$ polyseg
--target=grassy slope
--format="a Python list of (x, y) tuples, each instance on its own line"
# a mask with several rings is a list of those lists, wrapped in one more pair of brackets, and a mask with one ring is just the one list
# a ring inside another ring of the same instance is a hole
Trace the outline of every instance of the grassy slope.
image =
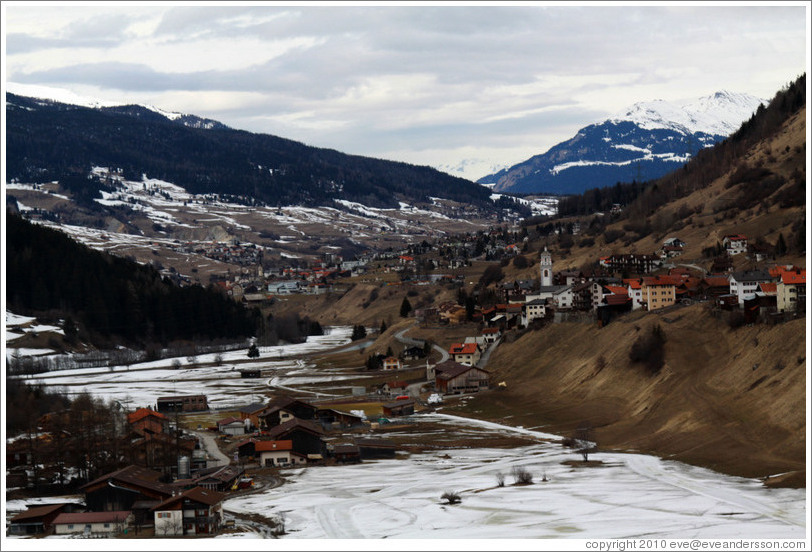
[[(494, 391), (468, 407), (474, 415), (495, 418), (512, 415), (511, 423), (544, 427), (549, 431), (566, 435), (584, 421), (594, 426), (600, 447), (647, 451), (743, 476), (758, 477), (799, 470), (792, 477), (794, 483), (803, 485), (805, 462), (805, 320), (797, 320), (783, 325), (743, 327), (732, 331), (725, 322), (709, 315), (701, 304), (656, 314), (636, 313), (621, 318), (601, 329), (589, 324), (564, 323), (525, 333), (513, 343), (503, 343), (491, 358), (489, 366), (496, 380), (508, 382), (507, 391)], [(659, 375), (649, 375), (642, 366), (630, 363), (628, 352), (638, 333), (643, 332), (658, 322), (666, 333), (666, 364)], [(601, 355), (606, 360), (604, 369), (599, 369)]]

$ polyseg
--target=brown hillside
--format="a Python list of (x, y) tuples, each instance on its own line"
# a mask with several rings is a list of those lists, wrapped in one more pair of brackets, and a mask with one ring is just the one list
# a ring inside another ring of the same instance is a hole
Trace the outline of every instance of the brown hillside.
[[(734, 330), (710, 314), (702, 304), (652, 314), (638, 312), (619, 319), (599, 330), (595, 324), (581, 323), (552, 324), (540, 330), (527, 332), (511, 343), (503, 343), (493, 355), (488, 366), (497, 381), (507, 381), (508, 390), (489, 392), (487, 396), (471, 403), (476, 415), (497, 418), (511, 416), (511, 422), (566, 435), (585, 422), (595, 427), (598, 447), (646, 451), (742, 476), (759, 478), (791, 471), (794, 484), (805, 485), (805, 321), (801, 319), (781, 325), (744, 327)], [(658, 376), (649, 374), (643, 366), (629, 361), (629, 350), (637, 337), (655, 324), (659, 324), (666, 334), (665, 364)]]

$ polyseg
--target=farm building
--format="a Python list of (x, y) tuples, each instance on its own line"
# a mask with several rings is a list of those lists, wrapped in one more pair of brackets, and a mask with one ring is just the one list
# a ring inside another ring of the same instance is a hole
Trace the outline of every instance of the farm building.
[(487, 389), (489, 384), (489, 373), (485, 370), (471, 366), (460, 365), (454, 366), (453, 365), (447, 366), (442, 370), (438, 370), (440, 365), (435, 366), (436, 373), (435, 378), (435, 389), (441, 393), (450, 394), (469, 393), (476, 392), (482, 389)]
[(208, 410), (207, 399), (206, 395), (190, 395), (186, 396), (171, 396), (158, 398), (156, 408), (158, 412), (163, 414), (181, 412), (187, 412), (204, 411)]

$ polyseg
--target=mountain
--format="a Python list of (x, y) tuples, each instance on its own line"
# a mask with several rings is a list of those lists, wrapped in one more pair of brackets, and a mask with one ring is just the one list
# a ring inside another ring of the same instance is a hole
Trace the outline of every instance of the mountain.
[(582, 128), (574, 137), (555, 146), (546, 152), (479, 180), (479, 184), (493, 184), (495, 191), (518, 193), (543, 193), (569, 195), (582, 192), (588, 189), (612, 186), (618, 182), (644, 181), (658, 178), (680, 167), (698, 152), (726, 138), (751, 116), (764, 101), (751, 95), (723, 91), (684, 105), (659, 100), (634, 104), (622, 113), (598, 123)]
[(248, 205), (333, 205), (335, 200), (344, 200), (380, 208), (398, 208), (401, 201), (413, 204), (430, 204), (432, 197), (462, 202), (489, 214), (499, 210), (491, 200), (489, 190), (470, 181), (449, 175), (428, 167), (345, 154), (334, 150), (318, 148), (275, 136), (231, 129), (217, 122), (189, 115), (177, 114), (139, 105), (74, 105), (48, 99), (34, 98), (6, 93), (6, 119), (7, 177), (9, 181), (38, 183), (85, 178), (83, 186), (88, 197), (101, 197), (101, 184), (89, 177), (95, 167), (117, 168), (128, 180), (140, 180), (145, 175), (180, 186), (192, 194), (214, 194)]

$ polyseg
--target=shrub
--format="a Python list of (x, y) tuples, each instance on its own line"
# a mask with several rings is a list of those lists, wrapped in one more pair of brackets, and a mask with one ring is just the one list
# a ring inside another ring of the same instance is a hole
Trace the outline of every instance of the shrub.
[(519, 485), (528, 485), (533, 483), (533, 476), (526, 468), (518, 466), (514, 466), (511, 473), (514, 479), (514, 484)]
[(505, 477), (503, 473), (499, 472), (496, 475), (497, 486), (500, 487), (504, 487), (505, 485)]
[(664, 357), (665, 351), (664, 347), (666, 339), (663, 331), (658, 323), (651, 328), (650, 332), (641, 334), (633, 344), (630, 350), (629, 355), (630, 360), (634, 363), (643, 363), (646, 368), (653, 374), (658, 374), (664, 363)]
[(445, 491), (441, 497), (441, 499), (446, 501), (447, 504), (457, 504), (461, 502), (461, 497), (457, 492), (453, 491)]

